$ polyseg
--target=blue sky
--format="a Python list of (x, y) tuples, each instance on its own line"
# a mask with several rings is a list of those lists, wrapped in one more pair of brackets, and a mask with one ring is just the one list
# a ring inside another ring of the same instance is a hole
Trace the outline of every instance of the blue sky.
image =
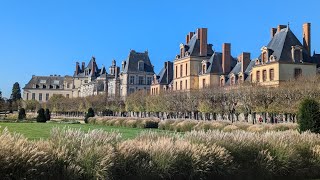
[(1, 0), (0, 5), (0, 60), (1, 64), (0, 77), (0, 89), (6, 97), (10, 96), (13, 83), (18, 81), (22, 87), (29, 81), (32, 75), (48, 75), (52, 74), (67, 75), (72, 75), (76, 61), (89, 61), (94, 54), (99, 66), (104, 65), (109, 66), (114, 57), (119, 65), (127, 57), (130, 50), (143, 51), (148, 50), (152, 62), (155, 67), (156, 73), (160, 71), (165, 60), (172, 60), (179, 51), (179, 44), (185, 41), (186, 34), (190, 31), (194, 31), (199, 27), (208, 27), (208, 40), (213, 46), (215, 50), (220, 51), (223, 43), (228, 42), (232, 43), (232, 55), (236, 56), (244, 51), (252, 53), (252, 57), (258, 56), (261, 47), (267, 44), (270, 39), (270, 28), (290, 22), (290, 27), (300, 40), (302, 36), (302, 23), (307, 22), (312, 22), (312, 49), (320, 53), (320, 15), (319, 11), (320, 1), (316, 0), (299, 1), (295, 0), (271, 0), (267, 1), (245, 0), (241, 1), (229, 0), (200, 0), (196, 1), (182, 0), (163, 0), (159, 1), (149, 0), (111, 0), (107, 1), (71, 0), (57, 0), (53, 1), (33, 0)]

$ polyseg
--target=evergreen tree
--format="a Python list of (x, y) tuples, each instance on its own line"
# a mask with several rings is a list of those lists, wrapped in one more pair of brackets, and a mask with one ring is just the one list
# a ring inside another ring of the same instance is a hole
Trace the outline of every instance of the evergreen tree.
[(87, 113), (85, 117), (85, 121), (84, 119), (85, 123), (89, 123), (88, 122), (89, 117), (94, 117), (95, 115), (93, 108), (89, 108)]
[(11, 97), (12, 101), (16, 101), (21, 99), (21, 91), (20, 86), (18, 82), (17, 82), (15, 83), (14, 84), (12, 90), (12, 92)]
[(49, 109), (46, 109), (45, 112), (45, 116), (47, 121), (49, 121), (51, 118), (51, 114)]
[(320, 112), (319, 108), (320, 108), (319, 104), (316, 100), (312, 99), (306, 99), (301, 102), (298, 112), (298, 122), (300, 130), (301, 131), (305, 131), (309, 130), (312, 132), (316, 133), (320, 133)]
[(40, 108), (38, 111), (37, 122), (46, 122), (45, 111), (43, 108)]
[(19, 111), (18, 120), (22, 120), (26, 119), (26, 113), (24, 108), (21, 108)]

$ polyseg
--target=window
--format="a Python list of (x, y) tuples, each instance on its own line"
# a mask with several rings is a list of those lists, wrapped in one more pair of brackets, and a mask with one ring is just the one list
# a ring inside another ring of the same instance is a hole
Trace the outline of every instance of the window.
[(204, 79), (202, 80), (203, 88), (206, 86), (206, 79)]
[(129, 79), (130, 83), (131, 84), (135, 84), (135, 77), (134, 76), (130, 76), (130, 81)]
[(152, 77), (147, 77), (147, 85), (151, 85), (152, 81)]
[(143, 85), (144, 83), (144, 77), (143, 76), (139, 76), (139, 80), (138, 78), (139, 82), (138, 80), (139, 85)]
[(224, 79), (221, 79), (220, 82), (220, 86), (223, 87), (224, 85)]
[(138, 64), (138, 70), (140, 71), (144, 71), (144, 62), (143, 61), (139, 61)]
[(36, 85), (36, 89), (40, 88), (39, 87), (39, 85)]
[(250, 74), (250, 82), (254, 81), (253, 80), (253, 76), (254, 75)]
[(299, 78), (302, 74), (302, 70), (299, 68), (295, 68), (294, 71), (294, 77), (295, 79)]
[(66, 98), (69, 98), (70, 97), (69, 94), (66, 94)]
[(43, 89), (46, 89), (48, 87), (45, 85), (43, 85)]
[(177, 79), (178, 70), (178, 67), (176, 65), (175, 69), (175, 73)]
[(46, 101), (50, 100), (49, 99), (49, 93), (46, 93)]
[(270, 69), (269, 72), (269, 77), (270, 81), (273, 81), (274, 79), (274, 69)]
[(135, 93), (133, 92), (135, 91), (134, 88), (130, 88), (129, 90), (129, 94)]
[(42, 101), (42, 93), (39, 93), (39, 101)]
[(42, 84), (45, 84), (46, 82), (46, 80), (40, 80), (41, 85)]
[(56, 89), (60, 89), (60, 86), (58, 85), (57, 84)]
[(185, 88), (186, 90), (188, 86), (187, 83), (187, 79), (185, 82)]
[(268, 59), (267, 52), (263, 52), (262, 57), (262, 62), (265, 63), (266, 63)]
[(32, 100), (35, 100), (35, 93), (32, 93)]
[(58, 80), (54, 80), (54, 84), (58, 85), (60, 81)]
[(182, 81), (180, 81), (180, 90), (182, 90)]
[(265, 70), (264, 69), (262, 74), (263, 78), (262, 76), (263, 82), (266, 81), (267, 77), (267, 71)]
[(183, 75), (183, 65), (180, 65), (180, 77), (184, 76)]
[(67, 88), (70, 88), (70, 84), (68, 82), (67, 84)]
[(206, 71), (206, 65), (203, 65), (202, 68), (202, 73), (203, 75)]
[(301, 56), (301, 52), (298, 48), (297, 50), (294, 50), (294, 61), (296, 62), (300, 62), (300, 60), (302, 60)]
[(29, 93), (27, 93), (26, 96), (26, 100), (29, 100)]
[(177, 91), (178, 89), (178, 83), (176, 81), (175, 87)]
[(187, 77), (188, 68), (188, 64), (186, 64), (186, 73), (185, 73)]
[(260, 71), (257, 71), (256, 74), (256, 82), (260, 82)]

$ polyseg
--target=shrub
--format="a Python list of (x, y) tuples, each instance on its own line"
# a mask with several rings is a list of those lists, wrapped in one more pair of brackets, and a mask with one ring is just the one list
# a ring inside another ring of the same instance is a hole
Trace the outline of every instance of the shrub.
[(40, 108), (37, 113), (38, 113), (37, 120), (37, 122), (43, 122), (41, 123), (46, 122), (45, 112), (43, 108)]
[(51, 114), (49, 109), (46, 109), (45, 112), (45, 116), (47, 121), (49, 121), (51, 118)]
[(310, 130), (311, 132), (320, 133), (320, 117), (319, 104), (316, 100), (310, 99), (304, 99), (300, 104), (298, 112), (298, 122), (300, 131), (305, 131)]
[(22, 120), (26, 119), (26, 113), (24, 108), (20, 108), (22, 109), (19, 109), (18, 120)]
[(89, 108), (84, 120), (86, 124), (87, 122), (88, 124), (88, 120), (90, 117), (94, 117), (95, 115), (93, 108)]

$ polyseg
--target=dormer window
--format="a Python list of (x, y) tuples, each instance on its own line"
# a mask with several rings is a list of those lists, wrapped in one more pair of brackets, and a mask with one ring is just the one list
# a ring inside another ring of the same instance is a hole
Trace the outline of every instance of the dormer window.
[(294, 62), (296, 63), (303, 62), (303, 57), (302, 53), (303, 49), (302, 47), (297, 45), (298, 46), (292, 46), (292, 51), (291, 49), (293, 63)]
[(268, 48), (264, 46), (264, 47), (261, 48), (261, 62), (262, 64), (266, 64), (268, 62), (269, 58), (269, 49)]
[(144, 63), (141, 59), (138, 63), (138, 70), (140, 71), (144, 71)]
[(206, 70), (206, 65), (204, 63), (202, 66), (202, 74), (205, 74)]
[(270, 62), (273, 62), (277, 60), (277, 57), (273, 55), (271, 55), (270, 58)]
[(255, 65), (259, 65), (260, 64), (260, 60), (258, 59), (255, 60)]

